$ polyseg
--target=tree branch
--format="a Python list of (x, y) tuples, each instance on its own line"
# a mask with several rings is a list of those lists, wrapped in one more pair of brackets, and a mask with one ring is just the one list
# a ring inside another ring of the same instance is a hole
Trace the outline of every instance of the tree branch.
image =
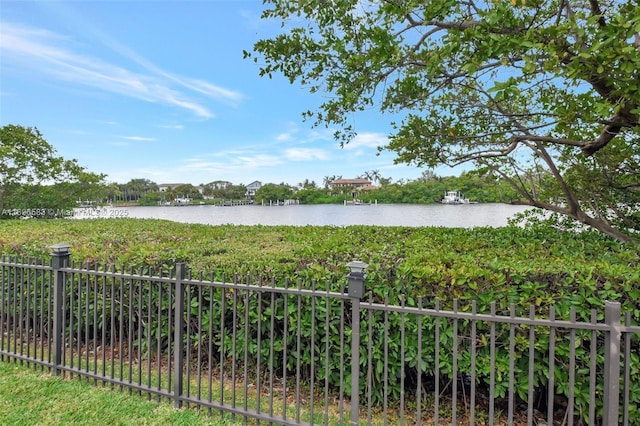
[(584, 146), (584, 142), (574, 140), (570, 139), (560, 138), (556, 138), (549, 136), (543, 136), (527, 134), (522, 135), (515, 135), (511, 138), (520, 141), (546, 142), (565, 145), (569, 146), (582, 147)]
[(490, 149), (479, 151), (475, 151), (465, 155), (455, 157), (453, 162), (443, 161), (444, 162), (451, 166), (455, 166), (460, 165), (466, 162), (486, 158), (490, 158), (505, 157), (516, 149), (519, 143), (517, 141), (513, 141), (510, 145), (503, 149)]
[(598, 24), (602, 27), (606, 26), (607, 24), (603, 14), (600, 8), (600, 4), (599, 4), (598, 0), (589, 0), (590, 5), (593, 17), (594, 16), (599, 16), (598, 20)]
[(612, 124), (606, 125), (600, 135), (595, 141), (584, 144), (581, 148), (585, 156), (591, 156), (604, 147), (619, 134), (622, 128), (622, 124), (617, 123), (614, 119)]

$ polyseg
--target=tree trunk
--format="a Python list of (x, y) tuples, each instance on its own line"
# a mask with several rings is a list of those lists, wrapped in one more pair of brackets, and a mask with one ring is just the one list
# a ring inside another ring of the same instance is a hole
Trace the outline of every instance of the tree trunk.
[(527, 205), (571, 217), (579, 222), (595, 229), (614, 239), (623, 243), (633, 243), (640, 244), (640, 238), (633, 237), (622, 232), (608, 224), (605, 220), (594, 218), (587, 214), (577, 206), (575, 211), (557, 206), (558, 205), (544, 203), (535, 201), (533, 202), (528, 202), (516, 201), (512, 204), (521, 205)]
[(613, 227), (603, 220), (599, 219), (593, 218), (583, 213), (584, 219), (574, 216), (580, 222), (590, 226), (615, 239), (621, 242), (626, 243), (640, 243), (640, 239), (632, 237), (621, 232), (617, 229)]

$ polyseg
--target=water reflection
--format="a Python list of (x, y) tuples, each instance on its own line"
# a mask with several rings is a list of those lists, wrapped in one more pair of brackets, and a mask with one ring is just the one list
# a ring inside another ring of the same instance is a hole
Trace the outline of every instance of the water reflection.
[(230, 224), (239, 225), (285, 225), (302, 226), (306, 225), (325, 226), (371, 225), (382, 226), (407, 226), (411, 227), (428, 226), (457, 227), (467, 228), (481, 226), (501, 227), (507, 225), (507, 219), (517, 213), (526, 210), (530, 207), (502, 204), (436, 205), (394, 205), (360, 205), (356, 206), (328, 205), (260, 206), (242, 206), (226, 207), (201, 205), (177, 207), (136, 207), (116, 208), (112, 210), (125, 210), (126, 214), (118, 215), (136, 218), (154, 218), (186, 223), (196, 223), (216, 225)]

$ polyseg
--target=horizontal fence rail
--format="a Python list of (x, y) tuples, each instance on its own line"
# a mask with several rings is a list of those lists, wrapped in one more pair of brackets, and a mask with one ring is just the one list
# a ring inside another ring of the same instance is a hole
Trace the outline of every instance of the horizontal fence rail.
[(346, 283), (276, 282), (237, 276), (215, 280), (213, 276), (193, 275), (180, 263), (169, 271), (119, 270), (70, 264), (68, 252), (62, 250), (46, 260), (1, 257), (0, 266), (0, 360), (24, 362), (62, 376), (76, 376), (104, 386), (123, 389), (161, 401), (171, 401), (176, 408), (187, 407), (245, 422), (249, 420), (286, 425), (319, 424), (619, 425), (640, 425), (640, 390), (634, 384), (640, 383), (640, 327), (632, 324), (630, 312), (622, 315), (619, 302), (605, 302), (603, 312), (590, 311), (588, 318), (578, 318), (576, 311), (558, 312), (552, 307), (537, 312), (533, 305), (525, 313), (512, 304), (504, 313), (493, 303), (487, 312), (478, 312), (477, 302), (435, 301), (429, 306), (421, 298), (393, 300), (366, 293), (364, 272), (351, 272)]

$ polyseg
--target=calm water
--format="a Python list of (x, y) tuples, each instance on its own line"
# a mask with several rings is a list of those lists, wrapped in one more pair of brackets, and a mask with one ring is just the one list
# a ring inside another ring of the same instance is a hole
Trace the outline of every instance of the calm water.
[(233, 206), (223, 207), (219, 206), (147, 207), (130, 207), (109, 209), (103, 216), (123, 216), (137, 218), (150, 218), (165, 219), (178, 222), (218, 225), (230, 224), (239, 225), (292, 225), (296, 226), (313, 225), (321, 226), (326, 225), (340, 226), (355, 225), (400, 226), (418, 227), (425, 226), (460, 227), (467, 228), (479, 226), (501, 227), (507, 225), (507, 219), (516, 213), (528, 209), (528, 207), (503, 204), (435, 205), (361, 205), (357, 206), (329, 205), (256, 206)]

